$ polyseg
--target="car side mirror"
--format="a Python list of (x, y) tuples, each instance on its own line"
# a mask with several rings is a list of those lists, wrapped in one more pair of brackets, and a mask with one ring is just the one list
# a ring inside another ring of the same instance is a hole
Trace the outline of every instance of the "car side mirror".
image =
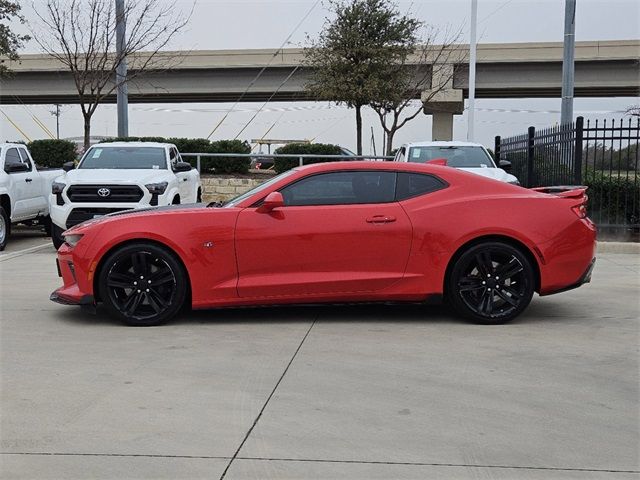
[(260, 213), (268, 213), (276, 208), (284, 206), (284, 200), (282, 194), (279, 192), (270, 192), (264, 200), (262, 204), (257, 210)]
[(74, 161), (68, 161), (70, 162), (65, 162), (62, 166), (63, 171), (68, 172), (75, 169), (76, 166)]
[(29, 165), (22, 163), (17, 163), (13, 164), (10, 164), (5, 167), (5, 171), (8, 173), (14, 173), (25, 172), (29, 171)]
[(503, 169), (505, 172), (510, 173), (512, 169), (512, 165), (510, 161), (504, 160), (500, 160), (498, 164), (499, 168)]
[(173, 171), (177, 173), (184, 172), (188, 172), (193, 168), (191, 164), (187, 162), (176, 162), (176, 163), (173, 168)]

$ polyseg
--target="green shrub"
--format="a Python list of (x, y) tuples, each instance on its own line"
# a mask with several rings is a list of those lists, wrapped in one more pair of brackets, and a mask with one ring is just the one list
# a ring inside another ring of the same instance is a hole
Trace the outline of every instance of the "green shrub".
[(208, 151), (210, 144), (209, 139), (199, 138), (169, 138), (164, 141), (171, 143), (175, 145), (180, 153), (202, 153)]
[(66, 140), (48, 139), (42, 140), (35, 140), (28, 144), (29, 150), (34, 161), (38, 166), (54, 168), (61, 168), (65, 162), (75, 161), (77, 157), (76, 149), (76, 145), (72, 142)]
[[(226, 174), (237, 173), (244, 174), (248, 173), (250, 162), (250, 158), (234, 157), (201, 157), (201, 169), (203, 173), (208, 172), (212, 172), (218, 174)], [(211, 142), (205, 153), (232, 153), (247, 154), (251, 152), (251, 148), (248, 142), (239, 140), (222, 140)]]
[[(293, 156), (289, 158), (274, 158), (274, 168), (277, 173), (281, 173), (299, 165), (299, 160), (295, 155), (309, 154), (324, 155), (341, 155), (341, 150), (339, 146), (330, 144), (310, 143), (312, 144), (302, 143), (291, 143), (279, 148), (275, 150), (275, 154), (292, 154)], [(341, 161), (341, 159), (337, 159), (315, 158), (311, 157), (304, 160), (304, 165), (308, 164), (335, 161)]]
[(598, 171), (594, 176), (589, 176), (584, 183), (590, 187), (587, 193), (589, 199), (588, 208), (590, 217), (599, 225), (615, 224), (636, 225), (640, 224), (640, 185), (634, 176), (624, 177), (617, 177), (605, 175), (598, 175)]
[(117, 137), (110, 139), (104, 139), (99, 143), (112, 142), (151, 142), (166, 143), (169, 141), (163, 137), (135, 137), (129, 136), (131, 137)]

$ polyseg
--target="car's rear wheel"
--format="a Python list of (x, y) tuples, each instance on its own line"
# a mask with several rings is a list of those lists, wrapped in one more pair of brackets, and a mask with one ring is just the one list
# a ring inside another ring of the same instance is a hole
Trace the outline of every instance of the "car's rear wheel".
[(518, 316), (530, 303), (535, 287), (534, 269), (529, 259), (523, 252), (511, 245), (501, 242), (485, 242), (473, 246), (460, 255), (452, 268), (447, 287), (447, 296), (454, 308), (460, 313), (478, 323), (487, 324), (498, 324), (507, 322)]
[(100, 297), (109, 312), (124, 323), (134, 326), (150, 326), (162, 324), (174, 317), (184, 304), (187, 291), (187, 276), (182, 265), (172, 253), (157, 245), (141, 243), (127, 245), (110, 254), (101, 268), (99, 279), (99, 289)]

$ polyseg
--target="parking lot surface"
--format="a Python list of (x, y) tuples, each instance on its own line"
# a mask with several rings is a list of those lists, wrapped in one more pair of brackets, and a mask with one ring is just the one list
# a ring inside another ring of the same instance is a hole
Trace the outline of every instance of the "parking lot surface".
[(188, 313), (166, 327), (132, 328), (113, 323), (101, 310), (95, 316), (48, 301), (49, 293), (61, 284), (55, 272), (54, 251), (43, 236), (25, 234), (0, 255), (0, 378), (1, 382), (0, 477), (9, 479), (98, 478), (234, 479), (329, 478), (357, 479), (480, 478), (503, 479), (639, 479), (639, 320), (640, 258), (636, 255), (600, 254), (591, 285), (546, 299), (537, 297), (518, 321), (502, 326), (477, 326), (456, 318), (446, 307), (394, 306), (305, 307), (222, 310)]

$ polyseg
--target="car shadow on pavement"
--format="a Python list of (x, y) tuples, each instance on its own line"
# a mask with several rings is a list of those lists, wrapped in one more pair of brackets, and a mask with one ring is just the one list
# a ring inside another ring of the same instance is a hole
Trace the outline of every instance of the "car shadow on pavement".
[[(347, 305), (332, 305), (241, 307), (185, 311), (168, 324), (228, 324), (306, 322), (316, 320), (340, 323), (354, 322), (387, 323), (393, 322), (443, 324), (459, 324), (470, 323), (464, 318), (459, 316), (447, 305), (393, 304), (351, 304)], [(581, 317), (580, 313), (573, 311), (572, 306), (533, 298), (533, 302), (523, 314), (510, 324), (515, 325), (552, 321), (566, 317)], [(123, 325), (111, 317), (103, 307), (99, 306), (95, 315), (74, 307), (65, 308), (51, 313), (58, 320), (66, 323), (85, 324), (97, 324), (118, 326)], [(589, 316), (586, 311), (583, 316)]]

